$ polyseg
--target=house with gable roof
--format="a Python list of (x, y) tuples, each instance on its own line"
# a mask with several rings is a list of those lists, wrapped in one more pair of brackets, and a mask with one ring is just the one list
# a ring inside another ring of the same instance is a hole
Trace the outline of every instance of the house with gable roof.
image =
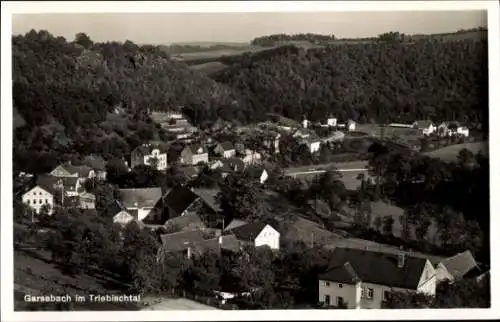
[(235, 227), (224, 231), (224, 235), (234, 235), (238, 241), (239, 240), (242, 245), (252, 246), (254, 247), (267, 246), (274, 250), (279, 250), (280, 246), (280, 233), (270, 225), (262, 222), (254, 222), (241, 225)]
[(191, 145), (185, 147), (182, 151), (180, 157), (180, 162), (183, 164), (192, 165), (196, 165), (200, 163), (209, 163), (208, 150), (204, 146), (197, 144)]
[(156, 217), (161, 216), (163, 211), (162, 202), (162, 191), (160, 187), (156, 187), (152, 188), (142, 188), (120, 189), (120, 202), (127, 212), (139, 221), (142, 221), (151, 216)]
[(464, 278), (468, 275), (473, 275), (475, 271), (479, 276), (481, 272), (479, 266), (471, 252), (468, 250), (445, 259), (438, 264), (436, 268), (436, 277), (438, 282), (446, 281), (453, 282), (460, 279)]
[(436, 273), (434, 267), (429, 259), (411, 256), (402, 252), (398, 254), (391, 254), (357, 249), (336, 247), (329, 259), (329, 267), (324, 273), (319, 275), (319, 301), (325, 305), (343, 307), (354, 309), (365, 308), (378, 309), (382, 308), (382, 303), (388, 299), (392, 291), (403, 291), (418, 292), (435, 297), (436, 287)]
[(51, 186), (37, 185), (22, 195), (22, 202), (27, 205), (37, 214), (39, 214), (44, 204), (47, 208), (49, 215), (53, 214), (56, 201), (56, 191)]
[(230, 158), (236, 155), (236, 150), (234, 146), (231, 142), (227, 141), (226, 141), (216, 145), (214, 152), (221, 156), (225, 158)]
[(89, 155), (84, 158), (84, 159), (82, 163), (87, 166), (93, 169), (98, 180), (106, 180), (107, 173), (106, 170), (106, 162), (101, 156), (97, 155)]
[(49, 173), (51, 176), (63, 178), (70, 177), (82, 178), (80, 179), (85, 180), (95, 177), (95, 171), (91, 167), (84, 165), (72, 165), (70, 162), (59, 165)]

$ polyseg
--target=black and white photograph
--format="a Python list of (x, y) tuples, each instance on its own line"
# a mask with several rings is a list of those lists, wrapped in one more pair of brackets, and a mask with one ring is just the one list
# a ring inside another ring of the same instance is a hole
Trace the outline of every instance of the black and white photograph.
[[(469, 8), (451, 0), (441, 8), (419, 8), (410, 1), (379, 4), (344, 7), (331, 0), (332, 10), (286, 10), (287, 1), (274, 2), (274, 9), (258, 10), (242, 2), (226, 2), (234, 11), (200, 10), (224, 2), (190, 2), (190, 10), (175, 10), (175, 1), (140, 7), (140, 2), (68, 3), (54, 10), (16, 12), (14, 3), (4, 17), (8, 2), (2, 2), (2, 20), (9, 19), (7, 31), (2, 23), (2, 309), (7, 294), (11, 313), (111, 311), (138, 318), (127, 311), (185, 313), (202, 320), (244, 311), (284, 312), (278, 319), (294, 318), (292, 310), (305, 310), (334, 318), (345, 312), (358, 312), (407, 309), (484, 309), (487, 316), (494, 316), (491, 270), (496, 237), (492, 217), (494, 198), (493, 132), (499, 129), (493, 118), (493, 106), (498, 109), (498, 50), (498, 21), (492, 26), (496, 1), (469, 2)], [(243, 312), (235, 319), (256, 319)], [(296, 1), (297, 7), (307, 8), (307, 1)], [(267, 7), (263, 1), (252, 5)]]

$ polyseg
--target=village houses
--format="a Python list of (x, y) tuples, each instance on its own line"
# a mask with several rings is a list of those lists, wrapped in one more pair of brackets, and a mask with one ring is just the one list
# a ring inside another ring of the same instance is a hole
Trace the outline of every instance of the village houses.
[(126, 210), (131, 216), (139, 221), (143, 221), (146, 217), (150, 216), (161, 215), (162, 209), (161, 205), (162, 191), (160, 187), (156, 187), (152, 188), (142, 188), (124, 189), (120, 189), (120, 202)]
[(441, 136), (459, 136), (468, 137), (469, 135), (469, 129), (466, 127), (459, 124), (461, 123), (455, 122), (442, 122), (437, 128), (437, 134)]
[(167, 169), (167, 151), (166, 151), (158, 145), (150, 144), (144, 144), (137, 147), (132, 151), (131, 156), (131, 168), (133, 168), (142, 165), (154, 166), (157, 170), (162, 171)]
[(481, 271), (478, 264), (470, 251), (464, 251), (453, 256), (445, 259), (438, 264), (436, 268), (436, 277), (438, 282), (446, 281), (450, 282), (454, 282), (463, 278), (469, 275), (480, 275)]
[(205, 163), (208, 164), (209, 162), (209, 158), (207, 148), (201, 145), (189, 145), (184, 148), (181, 153), (180, 162), (183, 164), (192, 165), (196, 165), (201, 163)]
[(358, 249), (344, 248), (337, 247), (330, 258), (330, 266), (328, 270), (319, 276), (319, 301), (325, 305), (358, 309), (380, 309), (383, 302), (389, 298), (391, 291), (403, 291), (418, 292), (435, 297), (436, 287), (436, 272), (429, 259), (411, 256), (401, 251), (399, 254), (391, 254)]

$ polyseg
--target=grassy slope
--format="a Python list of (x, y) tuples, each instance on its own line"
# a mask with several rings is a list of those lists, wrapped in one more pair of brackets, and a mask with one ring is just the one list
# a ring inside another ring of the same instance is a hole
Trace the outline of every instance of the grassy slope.
[[(73, 276), (63, 274), (59, 268), (50, 260), (50, 253), (42, 251), (16, 251), (14, 253), (14, 269), (15, 299), (14, 306), (15, 310), (22, 310), (27, 309), (27, 303), (24, 302), (23, 297), (25, 294), (40, 295), (65, 295), (63, 294), (77, 295), (100, 294), (100, 295), (113, 294), (123, 294), (122, 285), (111, 277), (106, 274), (96, 273), (91, 276), (86, 274), (82, 274)], [(89, 309), (94, 310), (136, 310), (135, 305), (131, 304), (109, 303), (83, 303), (79, 304), (75, 304), (74, 309), (81, 310)], [(44, 308), (50, 309), (51, 305), (43, 305)]]
[(458, 160), (456, 157), (461, 149), (465, 148), (469, 150), (474, 153), (481, 151), (485, 154), (488, 154), (489, 146), (488, 142), (476, 142), (472, 143), (467, 143), (451, 145), (446, 147), (429, 152), (424, 153), (431, 157), (438, 158), (444, 161), (451, 162)]

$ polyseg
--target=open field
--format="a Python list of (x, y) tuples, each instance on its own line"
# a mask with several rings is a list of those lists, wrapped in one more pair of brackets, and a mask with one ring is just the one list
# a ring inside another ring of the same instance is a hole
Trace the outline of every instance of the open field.
[(145, 307), (140, 310), (145, 311), (159, 311), (180, 310), (220, 310), (220, 309), (199, 303), (189, 299), (183, 298), (163, 298), (159, 303), (153, 304)]
[(216, 72), (224, 69), (228, 66), (220, 62), (214, 61), (215, 62), (210, 62), (194, 65), (189, 66), (192, 70), (196, 70), (201, 72), (205, 74), (208, 74)]
[(446, 147), (442, 148), (429, 152), (423, 153), (426, 155), (434, 158), (438, 158), (444, 161), (451, 162), (458, 160), (456, 157), (461, 149), (465, 148), (469, 150), (474, 153), (478, 153), (480, 151), (487, 155), (489, 154), (489, 146), (488, 142), (475, 142), (473, 143), (467, 143), (451, 145)]
[(272, 47), (248, 46), (240, 49), (236, 49), (210, 50), (197, 52), (185, 53), (176, 54), (172, 55), (172, 58), (179, 60), (188, 62), (192, 60), (211, 59), (215, 59), (224, 56), (233, 56), (240, 55), (246, 52), (257, 52), (265, 50), (272, 49)]

